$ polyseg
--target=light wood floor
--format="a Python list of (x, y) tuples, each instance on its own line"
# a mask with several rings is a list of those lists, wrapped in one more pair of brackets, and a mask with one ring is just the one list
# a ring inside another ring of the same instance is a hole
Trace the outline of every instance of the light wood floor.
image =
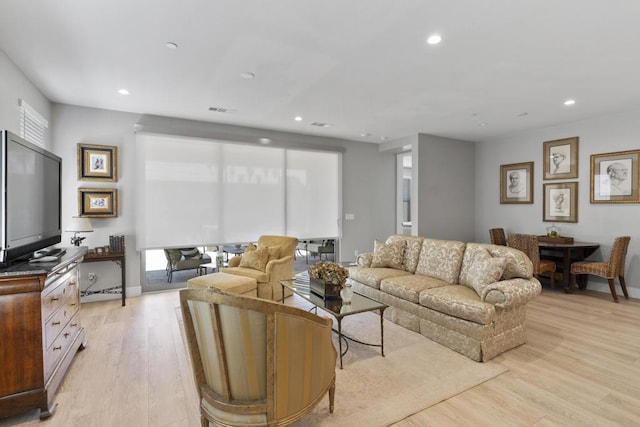
[[(587, 426), (640, 425), (640, 301), (634, 300), (614, 304), (607, 295), (594, 293), (569, 295), (559, 292), (546, 292), (528, 305), (527, 317), (528, 343), (497, 357), (494, 361), (508, 367), (508, 372), (397, 423), (395, 427), (459, 425), (480, 426)], [(88, 348), (78, 354), (57, 396), (58, 408), (53, 417), (43, 423), (43, 427), (72, 426), (200, 426), (197, 402), (190, 369), (175, 314), (175, 307), (179, 304), (177, 291), (170, 291), (129, 299), (126, 307), (120, 307), (118, 300), (83, 304), (81, 312), (88, 339)], [(0, 420), (0, 426), (17, 425), (39, 425), (36, 413)]]

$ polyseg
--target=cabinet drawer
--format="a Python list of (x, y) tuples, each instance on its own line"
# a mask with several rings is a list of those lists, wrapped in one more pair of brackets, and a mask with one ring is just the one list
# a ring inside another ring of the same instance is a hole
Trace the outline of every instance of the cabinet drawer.
[(42, 318), (46, 319), (61, 306), (66, 303), (67, 297), (67, 285), (69, 281), (73, 281), (75, 283), (77, 280), (74, 273), (68, 273), (61, 276), (59, 276), (49, 284), (46, 285), (45, 290), (42, 295)]
[(63, 355), (65, 354), (80, 330), (80, 319), (78, 311), (74, 315), (64, 328), (60, 334), (59, 333), (50, 346), (46, 348), (45, 355), (45, 379), (49, 378), (53, 370), (57, 365)]

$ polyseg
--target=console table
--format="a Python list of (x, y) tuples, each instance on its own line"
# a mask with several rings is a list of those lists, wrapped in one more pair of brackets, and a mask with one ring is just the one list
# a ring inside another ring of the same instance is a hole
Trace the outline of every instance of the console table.
[[(112, 261), (119, 265), (121, 269), (121, 284), (122, 306), (126, 306), (126, 273), (125, 252), (109, 252), (111, 253), (94, 254), (96, 253), (86, 254), (83, 260), (84, 263), (106, 261)], [(84, 291), (82, 295), (89, 295), (97, 293), (104, 293), (104, 289), (99, 291)]]

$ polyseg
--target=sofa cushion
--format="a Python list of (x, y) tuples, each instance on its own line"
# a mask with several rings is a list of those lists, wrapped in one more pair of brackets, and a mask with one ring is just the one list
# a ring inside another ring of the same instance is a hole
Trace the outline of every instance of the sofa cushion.
[(422, 245), (424, 238), (418, 236), (396, 235), (392, 235), (387, 239), (386, 243), (394, 243), (400, 241), (404, 241), (406, 245), (404, 255), (403, 265), (405, 270), (411, 273), (415, 273), (417, 266)]
[(442, 240), (424, 238), (416, 271), (416, 274), (425, 275), (443, 280), (449, 284), (453, 284), (457, 283), (458, 278), (465, 248), (465, 243), (456, 241)]
[(515, 278), (531, 279), (533, 276), (533, 266), (531, 261), (525, 253), (510, 247), (498, 245), (482, 244), (481, 246), (487, 249), (493, 257), (502, 257), (507, 259), (504, 271), (501, 280), (507, 280)]
[(380, 289), (380, 284), (382, 280), (392, 277), (405, 276), (411, 275), (412, 274), (402, 270), (387, 268), (375, 268), (353, 267), (349, 267), (349, 274), (350, 278), (375, 289)]
[(458, 283), (472, 288), (477, 292), (479, 296), (482, 296), (484, 289), (489, 285), (497, 281), (502, 277), (505, 267), (507, 259), (503, 257), (492, 257), (490, 253), (482, 245), (475, 243), (467, 243), (461, 268)]
[(251, 268), (241, 267), (231, 267), (223, 269), (220, 271), (228, 274), (232, 274), (236, 275), (249, 277), (255, 279), (257, 283), (264, 283), (269, 282), (269, 275), (263, 271)]
[(266, 249), (268, 253), (268, 262), (282, 258), (281, 257), (281, 246), (267, 246), (259, 244), (257, 249)]
[(382, 268), (387, 267), (397, 269), (403, 269), (405, 242), (398, 242), (386, 244), (378, 240), (375, 240), (374, 245), (374, 251), (371, 264), (371, 267), (376, 268)]
[(182, 248), (184, 249), (180, 249), (180, 251), (181, 255), (185, 258), (199, 258), (200, 256), (200, 251), (196, 248)]
[(489, 324), (495, 319), (495, 308), (493, 304), (481, 301), (479, 296), (472, 288), (461, 285), (448, 285), (448, 286), (426, 289), (420, 292), (419, 301), (420, 305), (452, 316), (485, 325)]
[(442, 280), (427, 276), (410, 274), (406, 276), (398, 276), (385, 279), (380, 282), (380, 291), (414, 303), (419, 303), (419, 295), (422, 290), (449, 285)]

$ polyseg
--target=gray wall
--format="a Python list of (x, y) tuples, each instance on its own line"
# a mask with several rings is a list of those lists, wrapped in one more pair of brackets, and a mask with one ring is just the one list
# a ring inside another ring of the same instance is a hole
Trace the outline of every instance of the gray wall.
[(417, 150), (418, 163), (415, 161), (416, 152), (414, 147), (414, 159), (413, 166), (417, 171), (416, 190), (418, 195), (417, 234), (434, 238), (458, 240), (465, 242), (474, 241), (474, 143), (450, 139), (430, 135), (420, 134)]
[(19, 136), (20, 132), (19, 105), (18, 100), (23, 99), (50, 123), (45, 136), (45, 147), (51, 150), (51, 132), (53, 124), (51, 122), (51, 104), (35, 85), (32, 84), (21, 71), (6, 55), (1, 49), (0, 52), (0, 129), (8, 130)]
[[(640, 111), (634, 111), (577, 122), (555, 127), (524, 132), (476, 145), (475, 224), (476, 241), (489, 242), (488, 228), (503, 227), (507, 232), (520, 232), (542, 235), (551, 223), (542, 221), (543, 207), (543, 182), (569, 182), (578, 181), (578, 223), (554, 223), (561, 228), (561, 235), (574, 237), (575, 240), (601, 243), (601, 248), (591, 258), (595, 260), (608, 259), (611, 244), (616, 236), (631, 235), (631, 240), (627, 257), (626, 279), (632, 296), (640, 297), (640, 204), (590, 204), (590, 155), (595, 154), (640, 149)], [(579, 174), (577, 179), (557, 181), (543, 181), (543, 142), (575, 136), (579, 137)], [(519, 163), (534, 161), (534, 204), (500, 205), (499, 200), (500, 181), (499, 170), (501, 164)], [(605, 282), (590, 279), (589, 288), (609, 293)]]
[[(82, 244), (92, 247), (108, 244), (108, 235), (116, 233), (125, 235), (127, 248), (127, 272), (128, 294), (133, 296), (141, 292), (142, 273), (140, 263), (140, 254), (135, 251), (135, 176), (135, 129), (216, 138), (234, 141), (251, 141), (263, 136), (272, 139), (274, 145), (307, 147), (312, 148), (331, 147), (343, 152), (343, 180), (342, 197), (343, 211), (355, 214), (355, 221), (342, 221), (343, 236), (341, 248), (342, 260), (352, 260), (354, 251), (372, 251), (374, 238), (383, 239), (393, 233), (395, 221), (395, 156), (390, 153), (379, 153), (377, 145), (365, 143), (232, 126), (126, 113), (59, 104), (54, 104), (53, 111), (55, 151), (63, 158), (63, 228), (67, 225), (71, 217), (77, 214), (77, 188), (82, 187), (116, 187), (119, 194), (119, 216), (115, 218), (92, 219), (93, 231)], [(117, 183), (97, 183), (77, 180), (76, 153), (78, 142), (119, 146), (119, 179)], [(81, 267), (81, 285), (85, 285), (89, 270), (97, 273), (99, 279), (119, 284), (119, 270), (108, 263), (92, 263)]]

